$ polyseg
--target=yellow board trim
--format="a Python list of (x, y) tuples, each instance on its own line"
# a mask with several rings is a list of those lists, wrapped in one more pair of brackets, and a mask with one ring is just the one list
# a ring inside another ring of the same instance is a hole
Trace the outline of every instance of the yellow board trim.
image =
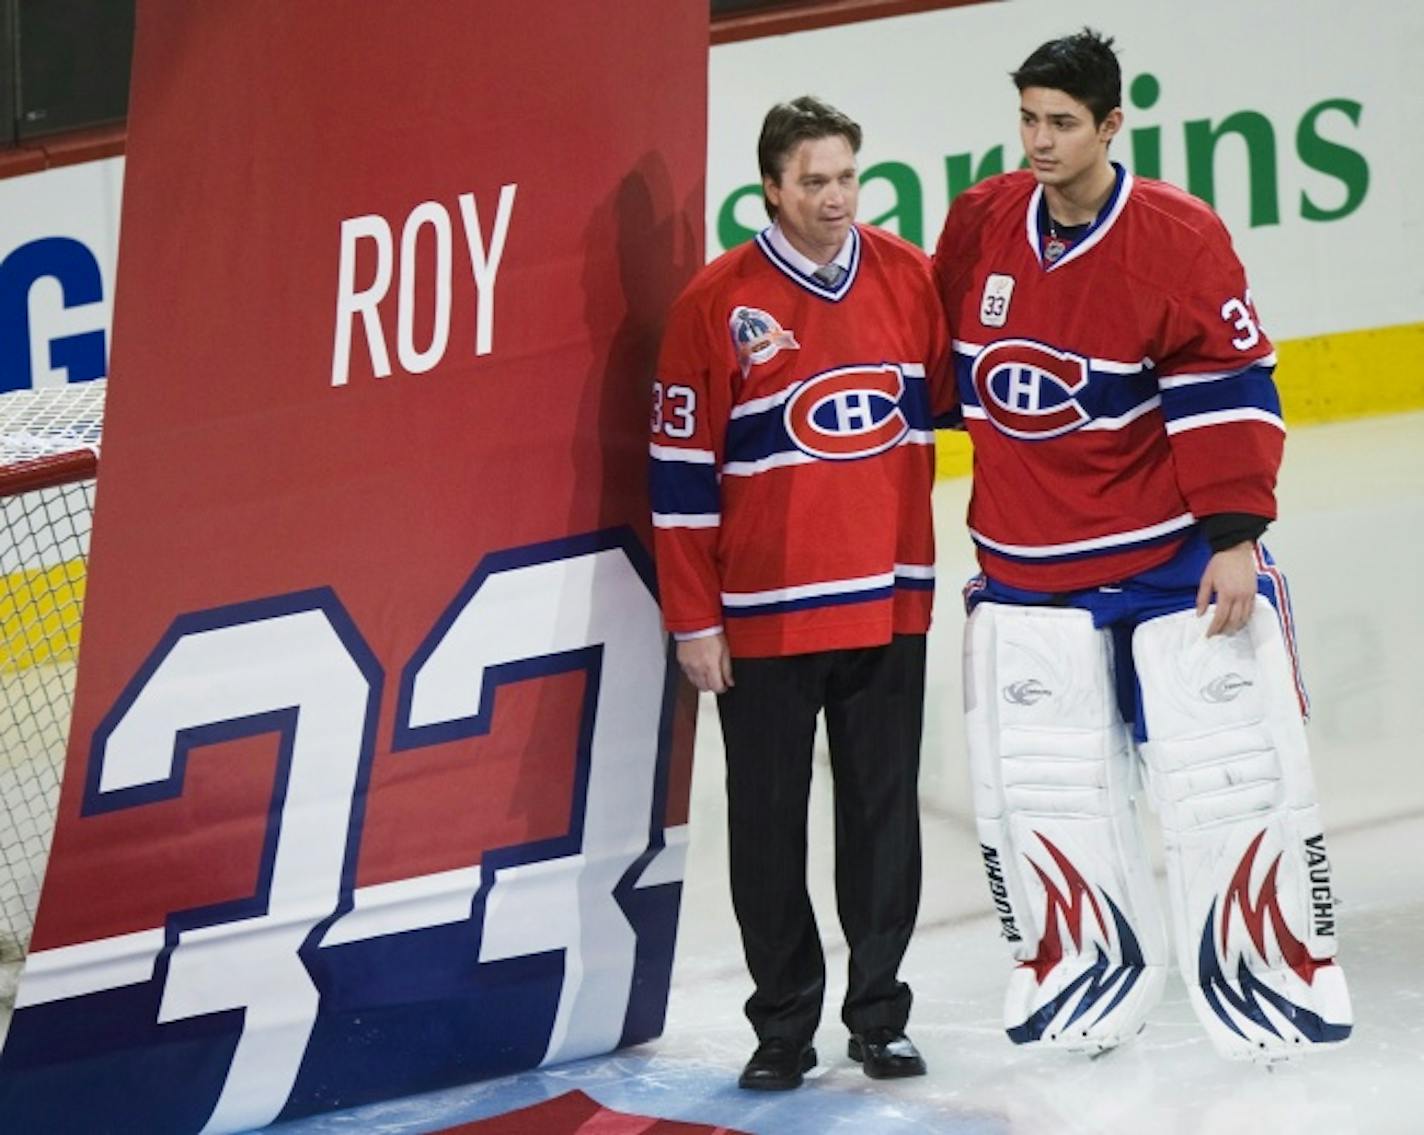
[(38, 666), (73, 662), (76, 654), (80, 631), (80, 617), (85, 592), (86, 574), (83, 560), (75, 559), (52, 567), (17, 570), (0, 577), (0, 634), (4, 637), (0, 650), (0, 673), (15, 673)]
[(1279, 343), (1276, 376), (1287, 425), (1314, 424), (1367, 416), (1405, 412), (1424, 408), (1424, 323), (1313, 337)]
[[(1277, 343), (1278, 364), (1275, 375), (1288, 427), (1424, 409), (1424, 322), (1383, 328), (1339, 333)], [(957, 431), (940, 431), (936, 436), (936, 474), (938, 478), (963, 477), (971, 473), (972, 451), (967, 435)]]

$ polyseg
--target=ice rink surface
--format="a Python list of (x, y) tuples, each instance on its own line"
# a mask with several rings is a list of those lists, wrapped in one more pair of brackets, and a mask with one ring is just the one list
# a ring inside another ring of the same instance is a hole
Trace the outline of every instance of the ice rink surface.
[(885, 1084), (869, 1081), (847, 1057), (838, 1013), (847, 956), (833, 910), (829, 775), (819, 759), (813, 792), (810, 878), (830, 971), (827, 1006), (816, 1042), (821, 1062), (800, 1090), (779, 1095), (741, 1092), (734, 1081), (754, 1042), (740, 1008), (749, 991), (728, 894), (720, 732), (710, 698), (703, 699), (694, 773), (691, 833), (682, 916), (666, 1030), (661, 1039), (617, 1055), (280, 1126), (287, 1135), (330, 1135), (351, 1132), (415, 1135), (502, 1112), (577, 1088), (614, 1109), (728, 1126), (758, 1135), (906, 1135), (910, 1133), (1056, 1135), (1143, 1132), (1149, 1135), (1260, 1135), (1291, 1130), (1331, 1135), (1403, 1135), (1424, 1130), (1424, 771), (1419, 738), (1424, 721), (1424, 413), (1298, 429), (1290, 437), (1280, 493), (1282, 517), (1265, 539), (1290, 580), (1314, 714), (1309, 730), (1339, 905), (1341, 953), (1356, 1011), (1356, 1031), (1347, 1046), (1270, 1070), (1217, 1058), (1195, 1021), (1176, 975), (1137, 1040), (1097, 1059), (1014, 1048), (1001, 1031), (1000, 1003), (1009, 963), (990, 908), (973, 827), (959, 718), (960, 582), (974, 571), (963, 522), (967, 482), (945, 482), (935, 489), (940, 548), (938, 616), (930, 638), (930, 685), (922, 789), (925, 830), (925, 884), (918, 930), (901, 974), (915, 990), (910, 1032), (930, 1064), (927, 1078)]

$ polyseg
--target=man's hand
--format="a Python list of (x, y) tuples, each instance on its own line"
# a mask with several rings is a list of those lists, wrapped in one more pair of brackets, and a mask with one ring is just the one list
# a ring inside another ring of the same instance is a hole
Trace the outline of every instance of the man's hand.
[(724, 633), (678, 641), (676, 650), (677, 659), (685, 675), (698, 690), (720, 694), (733, 684), (731, 658)]
[(1214, 598), (1216, 604), (1213, 618), (1207, 632), (1208, 637), (1221, 633), (1233, 633), (1245, 627), (1251, 616), (1257, 591), (1257, 576), (1253, 542), (1249, 540), (1213, 555), (1203, 574), (1196, 599), (1196, 613), (1203, 616)]

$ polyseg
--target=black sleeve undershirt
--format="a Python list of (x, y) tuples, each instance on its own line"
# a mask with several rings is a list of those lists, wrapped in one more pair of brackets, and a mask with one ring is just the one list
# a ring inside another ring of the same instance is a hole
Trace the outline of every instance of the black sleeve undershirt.
[(1257, 540), (1266, 530), (1270, 522), (1267, 518), (1245, 513), (1221, 513), (1204, 517), (1199, 521), (1202, 532), (1214, 552), (1221, 552), (1244, 542)]

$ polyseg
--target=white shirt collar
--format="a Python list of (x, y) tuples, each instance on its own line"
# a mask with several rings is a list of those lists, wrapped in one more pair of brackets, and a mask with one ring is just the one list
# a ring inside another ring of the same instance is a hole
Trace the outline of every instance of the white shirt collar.
[(759, 232), (756, 239), (758, 245), (771, 264), (800, 287), (830, 302), (839, 302), (848, 295), (857, 276), (860, 258), (860, 234), (856, 225), (851, 226), (845, 242), (832, 261), (843, 269), (842, 279), (833, 287), (814, 275), (819, 266), (792, 247), (779, 227), (774, 224)]
[[(779, 223), (774, 222), (766, 232), (767, 241), (786, 264), (805, 275), (810, 275), (822, 265), (808, 258), (794, 248), (780, 228)], [(836, 264), (846, 271), (850, 271), (853, 249), (853, 234), (849, 231), (842, 245), (834, 258), (829, 262)]]

